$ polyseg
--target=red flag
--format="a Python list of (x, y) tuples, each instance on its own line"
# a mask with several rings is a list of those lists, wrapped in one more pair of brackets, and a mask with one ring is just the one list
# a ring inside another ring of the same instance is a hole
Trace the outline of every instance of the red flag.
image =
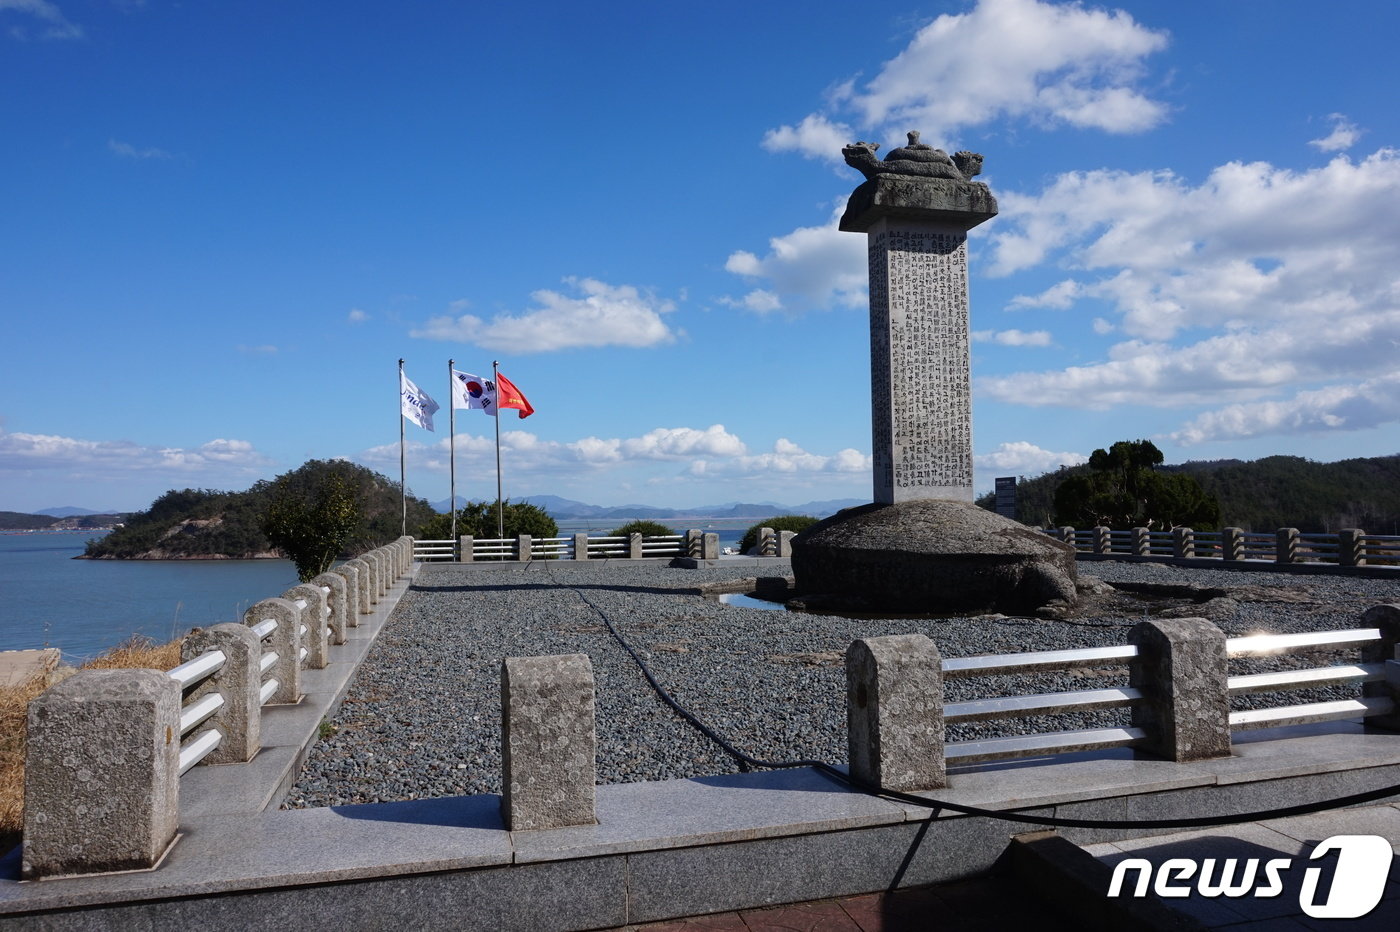
[(534, 413), (534, 409), (516, 386), (502, 374), (496, 372), (497, 409), (515, 408), (520, 411), (519, 418), (523, 419)]

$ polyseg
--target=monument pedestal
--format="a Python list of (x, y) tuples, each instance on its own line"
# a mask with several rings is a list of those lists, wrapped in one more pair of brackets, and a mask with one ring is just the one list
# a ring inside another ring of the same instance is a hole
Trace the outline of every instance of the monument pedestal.
[(939, 614), (995, 610), (1029, 613), (1053, 600), (1076, 601), (1073, 548), (974, 505), (966, 231), (996, 215), (997, 205), (986, 185), (969, 180), (980, 170), (980, 156), (970, 153), (948, 154), (918, 142), (918, 133), (911, 133), (909, 145), (892, 151), (883, 163), (874, 159), (875, 146), (860, 142), (843, 150), (846, 160), (868, 177), (852, 194), (839, 229), (867, 233), (870, 295), (873, 504), (841, 512), (801, 534), (793, 543), (793, 569), (799, 591), (881, 610)]

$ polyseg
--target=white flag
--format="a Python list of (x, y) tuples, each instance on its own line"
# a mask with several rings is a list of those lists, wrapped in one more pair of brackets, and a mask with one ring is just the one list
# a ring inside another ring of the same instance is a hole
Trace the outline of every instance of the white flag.
[(439, 405), (425, 393), (423, 392), (400, 370), (401, 388), (401, 406), (402, 414), (415, 424), (429, 431), (434, 431), (432, 416), (439, 409)]
[(459, 409), (479, 409), (494, 417), (496, 408), (496, 389), (492, 380), (452, 369), (452, 407)]

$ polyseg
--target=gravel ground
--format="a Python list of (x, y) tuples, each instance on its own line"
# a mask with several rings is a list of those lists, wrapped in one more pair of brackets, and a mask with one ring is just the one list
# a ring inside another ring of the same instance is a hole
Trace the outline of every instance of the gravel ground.
[[(1212, 587), (1231, 590), (1155, 604), (1115, 593), (1070, 620), (993, 617), (932, 619), (856, 619), (725, 605), (695, 593), (697, 585), (732, 580), (752, 570), (722, 567), (690, 570), (655, 564), (612, 564), (585, 568), (543, 561), (520, 567), (467, 572), (448, 566), (425, 566), (367, 656), (327, 737), (317, 742), (284, 806), (291, 808), (500, 792), (499, 667), (503, 657), (587, 652), (592, 661), (597, 690), (598, 778), (603, 784), (736, 772), (734, 761), (680, 720), (658, 699), (602, 622), (606, 615), (680, 702), (745, 752), (767, 760), (820, 759), (839, 764), (846, 760), (844, 650), (857, 637), (918, 632), (932, 637), (945, 657), (1125, 644), (1130, 626), (1162, 610), (1208, 616), (1230, 636), (1360, 627), (1360, 614), (1375, 603), (1400, 602), (1400, 580), (1172, 568), (1158, 564), (1079, 563), (1080, 572), (1113, 583)], [(948, 702), (985, 696), (1127, 685), (1122, 668), (1022, 677), (949, 680)], [(1006, 734), (1126, 724), (1126, 709), (1073, 715), (1006, 720), (949, 727), (949, 741)], [(1303, 660), (1232, 661), (1231, 672), (1255, 672), (1293, 664), (1314, 665), (1327, 655), (1312, 654)], [(1289, 703), (1356, 696), (1356, 686), (1292, 692)], [(1238, 698), (1234, 707), (1282, 704), (1277, 695)], [(776, 576), (790, 572), (785, 561), (772, 561), (763, 572)], [(1335, 656), (1355, 661), (1355, 650)]]

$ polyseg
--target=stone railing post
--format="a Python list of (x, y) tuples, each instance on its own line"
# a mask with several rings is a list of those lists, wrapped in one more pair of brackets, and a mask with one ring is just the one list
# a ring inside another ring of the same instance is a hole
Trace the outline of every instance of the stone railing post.
[(307, 648), (307, 667), (314, 669), (324, 669), (329, 663), (328, 647), (331, 633), (328, 626), (327, 599), (319, 586), (304, 584), (293, 587), (282, 594), (282, 598), (294, 603), (298, 600), (305, 600), (306, 606), (300, 613), (301, 623), (307, 629), (302, 634), (302, 645)]
[(1111, 552), (1111, 545), (1112, 541), (1110, 528), (1103, 526), (1096, 526), (1093, 530), (1094, 535), (1093, 546), (1093, 552), (1097, 554), (1107, 554)]
[(360, 567), (353, 561), (348, 561), (340, 566), (332, 568), (331, 572), (343, 577), (346, 583), (345, 598), (345, 619), (348, 627), (357, 627), (359, 623), (359, 618), (362, 613), (368, 613), (361, 605)]
[(758, 532), (756, 552), (758, 556), (770, 556), (775, 555), (776, 551), (775, 533), (773, 529), (768, 527), (761, 527)]
[(1242, 529), (1237, 527), (1227, 527), (1222, 529), (1221, 558), (1227, 561), (1238, 561), (1243, 560), (1244, 542), (1244, 533)]
[(270, 698), (271, 703), (294, 704), (301, 698), (300, 681), (301, 670), (300, 651), (302, 644), (300, 633), (300, 612), (292, 602), (279, 598), (261, 600), (246, 610), (244, 617), (245, 625), (252, 627), (269, 618), (277, 620), (277, 627), (268, 639), (269, 649), (277, 654), (277, 659), (268, 672), (278, 683), (277, 689)]
[(338, 645), (346, 644), (348, 619), (347, 610), (347, 579), (336, 572), (327, 572), (317, 576), (311, 581), (312, 585), (330, 589), (327, 599), (328, 612), (327, 619), (331, 630), (330, 639), (331, 643)]
[(591, 660), (584, 654), (506, 659), (501, 663), (503, 780), (502, 813), (507, 829), (513, 831), (595, 824), (596, 747), (595, 692)]
[(691, 558), (702, 559), (703, 545), (703, 532), (697, 529), (688, 529), (685, 533), (684, 548), (683, 555)]
[(378, 595), (381, 600), (392, 586), (392, 571), (387, 552), (382, 548), (376, 548), (370, 551), (377, 563), (377, 573), (375, 577), (379, 587)]
[(631, 559), (640, 559), (644, 556), (642, 547), (643, 535), (635, 532), (629, 535), (628, 547), (629, 547), (628, 557)]
[(401, 576), (410, 572), (413, 564), (413, 554), (415, 542), (415, 538), (411, 536), (400, 537), (401, 554), (400, 571), (399, 575)]
[(1296, 563), (1298, 559), (1299, 529), (1294, 528), (1281, 528), (1276, 531), (1276, 563)]
[(522, 562), (527, 562), (532, 560), (532, 539), (530, 535), (524, 534), (517, 535), (516, 545), (517, 559)]
[(588, 536), (587, 532), (581, 532), (573, 534), (573, 558), (576, 560), (585, 560), (589, 559), (588, 552)]
[(474, 561), (474, 537), (471, 535), (461, 535), (458, 539), (458, 552), (457, 556), (458, 562), (463, 562), (465, 563)]
[(376, 562), (373, 558), (372, 554), (368, 552), (357, 557), (355, 561), (357, 568), (361, 568), (361, 602), (360, 609), (363, 614), (373, 613), (373, 606), (379, 602), (379, 590), (376, 578)]
[(1178, 559), (1195, 558), (1195, 549), (1194, 532), (1192, 528), (1186, 527), (1177, 527), (1172, 529), (1173, 551), (1173, 556)]
[(225, 654), (226, 662), (216, 675), (205, 680), (187, 698), (193, 701), (213, 691), (223, 695), (224, 705), (207, 721), (223, 735), (217, 748), (204, 757), (200, 764), (242, 763), (252, 759), (260, 747), (261, 700), (261, 643), (249, 627), (233, 623), (222, 623), (203, 629), (195, 629), (181, 641), (181, 663), (186, 662), (215, 649)]
[(21, 875), (28, 880), (57, 875), (145, 869), (153, 867), (173, 841), (178, 823), (178, 799), (181, 689), (165, 672), (137, 669), (81, 670), (35, 699), (28, 707), (24, 785), (24, 818)]
[(1381, 641), (1364, 644), (1361, 653), (1361, 662), (1366, 663), (1385, 663), (1387, 668), (1387, 681), (1363, 684), (1363, 697), (1391, 697), (1397, 708), (1388, 714), (1368, 716), (1364, 719), (1365, 724), (1400, 732), (1400, 651), (1396, 650), (1400, 642), (1400, 604), (1391, 603), (1374, 606), (1363, 614), (1363, 626), (1376, 627), (1381, 630)]
[(790, 558), (792, 555), (792, 541), (798, 532), (787, 530), (778, 531), (777, 538), (777, 543), (776, 556)]
[(1358, 529), (1344, 529), (1338, 532), (1338, 541), (1339, 545), (1338, 556), (1339, 565), (1346, 566), (1358, 566), (1365, 565), (1364, 544), (1365, 531)]
[(1225, 634), (1204, 618), (1153, 619), (1136, 624), (1129, 632), (1129, 642), (1139, 648), (1139, 657), (1130, 665), (1130, 686), (1141, 689), (1147, 701), (1132, 708), (1132, 726), (1148, 729), (1151, 736), (1150, 751), (1173, 761), (1190, 761), (1229, 756), (1231, 746)]
[(1071, 526), (1062, 526), (1058, 528), (1058, 538), (1063, 542), (1076, 549), (1075, 529)]
[(1142, 557), (1149, 556), (1151, 552), (1150, 545), (1150, 529), (1143, 527), (1133, 528), (1133, 540), (1134, 554)]
[(931, 789), (946, 786), (941, 658), (934, 643), (924, 635), (908, 634), (854, 640), (846, 652), (849, 758), (850, 774), (858, 780), (900, 791)]
[(712, 532), (703, 533), (701, 559), (710, 560), (716, 560), (720, 557), (718, 540), (719, 534)]

